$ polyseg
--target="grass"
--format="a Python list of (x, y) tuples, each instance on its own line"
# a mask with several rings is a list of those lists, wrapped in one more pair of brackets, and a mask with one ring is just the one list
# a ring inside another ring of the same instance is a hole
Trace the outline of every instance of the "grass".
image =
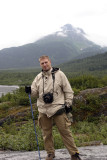
[[(24, 150), (29, 151), (37, 149), (37, 144), (36, 142), (34, 128), (32, 119), (28, 121), (24, 123), (26, 124), (16, 123), (11, 123), (9, 126), (6, 122), (3, 126), (4, 127), (0, 127), (0, 149), (5, 150)], [(99, 141), (104, 144), (107, 144), (107, 135), (106, 137), (107, 129), (107, 125), (106, 120), (107, 122), (107, 117), (104, 117), (102, 114), (102, 118), (101, 116), (99, 123), (95, 124), (97, 123), (87, 122), (87, 121), (75, 123), (71, 126), (71, 130), (76, 144), (79, 148), (79, 146), (84, 146), (90, 142), (91, 141)], [(64, 148), (64, 145), (60, 135), (56, 127), (57, 126), (53, 126), (53, 135), (54, 139), (55, 149), (62, 148)], [(37, 124), (36, 127), (38, 138), (40, 150), (42, 150), (44, 149), (44, 145), (42, 135), (42, 133)]]

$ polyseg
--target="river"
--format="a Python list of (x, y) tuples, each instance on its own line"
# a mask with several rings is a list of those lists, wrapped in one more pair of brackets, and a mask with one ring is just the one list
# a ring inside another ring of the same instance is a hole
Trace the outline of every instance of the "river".
[(14, 91), (20, 87), (15, 85), (8, 86), (10, 85), (0, 85), (0, 97), (3, 95), (1, 94), (5, 95), (10, 92), (10, 93)]

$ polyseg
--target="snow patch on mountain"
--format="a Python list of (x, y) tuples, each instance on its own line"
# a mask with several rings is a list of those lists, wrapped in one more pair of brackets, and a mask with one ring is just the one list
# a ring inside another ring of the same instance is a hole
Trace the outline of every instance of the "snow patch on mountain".
[(67, 37), (68, 36), (64, 33), (60, 31), (61, 32), (57, 32), (57, 36)]

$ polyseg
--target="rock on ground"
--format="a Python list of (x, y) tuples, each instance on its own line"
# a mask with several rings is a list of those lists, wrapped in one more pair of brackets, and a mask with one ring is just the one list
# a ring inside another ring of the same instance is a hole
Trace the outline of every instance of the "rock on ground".
[[(82, 160), (107, 160), (107, 145), (104, 145), (100, 146), (94, 146), (78, 147), (78, 148), (80, 152), (80, 157), (81, 155)], [(40, 160), (38, 155), (38, 151), (25, 152), (15, 151), (0, 151), (0, 160)], [(67, 150), (65, 149), (59, 149), (55, 151), (56, 156), (54, 160), (70, 160), (70, 156)], [(40, 151), (41, 159), (41, 160), (45, 160), (46, 154), (46, 152), (45, 151)]]

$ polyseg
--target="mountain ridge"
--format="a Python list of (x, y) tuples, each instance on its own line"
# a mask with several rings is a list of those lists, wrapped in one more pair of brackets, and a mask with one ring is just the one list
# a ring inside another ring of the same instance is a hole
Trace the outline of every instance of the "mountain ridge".
[[(81, 56), (82, 54), (83, 58), (86, 54), (86, 56), (90, 56), (93, 54), (97, 54), (102, 53), (107, 50), (107, 48), (105, 48), (105, 49), (91, 41), (86, 38), (85, 35), (86, 35), (84, 31), (80, 28), (76, 28), (74, 27), (70, 24), (67, 24), (62, 27), (61, 26), (61, 30), (56, 32), (53, 34), (48, 35), (38, 40), (33, 43), (30, 43), (22, 46), (16, 47), (7, 48), (0, 51), (0, 69), (18, 68), (37, 67), (39, 66), (39, 64), (38, 60), (41, 55), (47, 55), (50, 57), (53, 64), (56, 65), (63, 63)], [(91, 53), (90, 51), (91, 49)]]

